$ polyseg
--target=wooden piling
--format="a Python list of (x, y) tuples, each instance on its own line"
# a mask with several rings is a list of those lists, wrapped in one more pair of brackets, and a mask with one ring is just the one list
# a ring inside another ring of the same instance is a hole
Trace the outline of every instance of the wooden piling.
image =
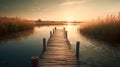
[(58, 27), (55, 27), (55, 32), (57, 28)]
[(57, 29), (57, 28), (56, 26), (54, 29), (54, 33)]
[(79, 54), (80, 42), (78, 40), (76, 43), (76, 57), (78, 61), (79, 59)]
[(55, 30), (54, 32), (54, 27), (52, 31), (54, 35)]
[(68, 38), (67, 31), (65, 31), (66, 38)]
[(52, 31), (50, 31), (50, 38), (52, 35)]
[(32, 59), (32, 67), (38, 67), (38, 61), (39, 57), (37, 56), (33, 56)]
[(54, 34), (57, 28), (55, 28), (57, 27), (53, 28), (53, 34)]
[(43, 53), (46, 49), (46, 38), (43, 38)]
[(66, 30), (65, 26), (64, 28), (63, 26), (64, 32)]

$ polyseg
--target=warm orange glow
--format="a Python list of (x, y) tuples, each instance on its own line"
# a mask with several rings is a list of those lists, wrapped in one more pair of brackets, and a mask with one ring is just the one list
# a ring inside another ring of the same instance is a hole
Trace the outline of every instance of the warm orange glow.
[(74, 22), (74, 18), (75, 17), (71, 16), (67, 18), (66, 21), (72, 22), (73, 20)]

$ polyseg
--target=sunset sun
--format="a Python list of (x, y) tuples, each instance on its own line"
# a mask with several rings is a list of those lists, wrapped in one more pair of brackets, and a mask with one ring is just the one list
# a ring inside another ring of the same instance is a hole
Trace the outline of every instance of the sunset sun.
[(70, 16), (66, 18), (66, 21), (70, 21), (68, 22), (74, 21), (74, 17), (72, 16)]

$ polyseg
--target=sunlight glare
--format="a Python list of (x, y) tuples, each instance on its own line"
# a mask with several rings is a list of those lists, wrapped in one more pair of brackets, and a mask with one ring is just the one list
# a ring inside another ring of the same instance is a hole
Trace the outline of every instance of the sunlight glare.
[(74, 18), (75, 17), (71, 16), (67, 18), (66, 21), (72, 22), (73, 20), (74, 22)]

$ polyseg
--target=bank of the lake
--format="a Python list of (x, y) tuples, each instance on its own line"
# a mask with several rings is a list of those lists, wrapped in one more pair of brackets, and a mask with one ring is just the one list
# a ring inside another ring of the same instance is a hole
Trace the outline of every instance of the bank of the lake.
[(6, 35), (10, 35), (8, 34), (19, 32), (28, 30), (33, 29), (33, 28), (35, 24), (35, 22), (31, 20), (27, 20), (20, 18), (16, 18), (4, 17), (0, 17), (0, 36)]
[[(80, 32), (84, 35), (88, 37), (97, 39), (98, 40), (102, 40), (106, 42), (113, 43), (120, 43), (120, 14), (116, 15), (118, 16), (114, 15), (107, 15), (105, 18), (101, 17), (97, 19), (89, 21), (86, 22), (81, 24)], [(113, 44), (112, 44), (113, 46), (115, 45)]]

